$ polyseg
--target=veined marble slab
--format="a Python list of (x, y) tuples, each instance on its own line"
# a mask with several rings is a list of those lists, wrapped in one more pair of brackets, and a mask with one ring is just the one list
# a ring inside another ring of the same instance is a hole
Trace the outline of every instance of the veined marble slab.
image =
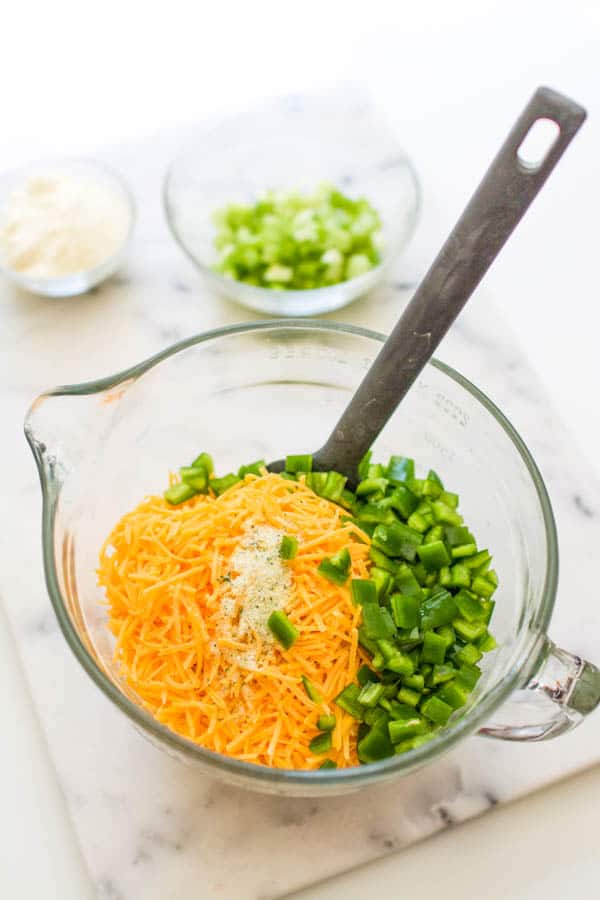
[[(140, 204), (138, 228), (128, 269), (87, 297), (61, 301), (37, 299), (3, 284), (0, 289), (0, 387), (4, 509), (11, 509), (10, 525), (1, 531), (0, 590), (16, 636), (37, 708), (87, 863), (100, 900), (260, 900), (278, 897), (307, 884), (388, 853), (600, 760), (600, 715), (593, 716), (578, 731), (548, 744), (514, 745), (471, 738), (437, 764), (392, 784), (326, 802), (261, 796), (228, 788), (199, 775), (148, 744), (94, 687), (69, 652), (55, 622), (43, 581), (40, 545), (40, 498), (36, 472), (20, 426), (29, 403), (39, 392), (59, 383), (79, 382), (117, 371), (182, 338), (215, 326), (254, 318), (249, 312), (209, 294), (168, 235), (160, 210), (160, 178), (177, 140), (170, 135), (116, 152), (113, 161), (131, 182)], [(480, 291), (437, 354), (480, 386), (505, 411), (534, 452), (548, 486), (560, 530), (562, 585), (551, 636), (565, 647), (597, 660), (600, 631), (600, 609), (594, 592), (597, 550), (600, 545), (600, 488), (584, 460), (577, 455), (517, 341), (484, 291)], [(410, 294), (402, 279), (335, 315), (338, 320), (389, 330)]]

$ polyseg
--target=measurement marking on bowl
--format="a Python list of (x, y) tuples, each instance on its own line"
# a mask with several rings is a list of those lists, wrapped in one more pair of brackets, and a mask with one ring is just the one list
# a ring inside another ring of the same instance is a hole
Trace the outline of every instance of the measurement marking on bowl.
[(466, 427), (469, 422), (469, 416), (461, 407), (442, 393), (438, 391), (435, 395), (434, 401), (437, 407), (454, 420), (462, 427)]

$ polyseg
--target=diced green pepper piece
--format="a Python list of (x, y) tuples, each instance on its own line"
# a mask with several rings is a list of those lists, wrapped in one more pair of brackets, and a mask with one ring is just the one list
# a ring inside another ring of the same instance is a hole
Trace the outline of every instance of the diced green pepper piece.
[(370, 571), (371, 580), (375, 583), (378, 598), (381, 600), (385, 599), (391, 590), (393, 583), (393, 579), (391, 573), (378, 567), (373, 567)]
[(459, 502), (459, 498), (458, 494), (450, 492), (443, 490), (441, 495), (439, 499), (447, 505), (454, 509), (458, 507)]
[(319, 766), (319, 770), (330, 770), (337, 769), (337, 763), (330, 759), (325, 759)]
[(416, 707), (421, 698), (421, 692), (402, 685), (396, 696), (399, 703), (412, 707)]
[(450, 624), (457, 615), (458, 609), (452, 595), (445, 588), (440, 588), (429, 597), (422, 602), (420, 611), (421, 619), (421, 629), (424, 631)]
[(383, 523), (390, 524), (397, 521), (395, 514), (388, 508), (382, 505), (385, 501), (379, 501), (375, 503), (370, 502), (358, 507), (357, 515), (361, 528), (368, 524), (375, 524)]
[(414, 673), (402, 677), (402, 686), (421, 693), (425, 685), (423, 673)]
[(323, 698), (318, 690), (315, 686), (306, 675), (302, 675), (301, 678), (305, 691), (310, 700), (317, 704), (322, 703)]
[(465, 663), (469, 665), (475, 665), (482, 657), (482, 653), (474, 644), (468, 643), (466, 645), (458, 649), (455, 655), (455, 660), (461, 663)]
[(448, 649), (454, 645), (456, 638), (454, 630), (450, 625), (446, 625), (441, 627), (437, 628), (436, 632), (439, 636), (443, 638), (446, 644), (446, 648)]
[(385, 687), (382, 683), (369, 682), (362, 687), (357, 699), (359, 703), (366, 707), (372, 708), (376, 706), (384, 694)]
[(451, 568), (451, 581), (453, 587), (468, 588), (471, 582), (470, 570), (460, 563), (456, 563)]
[(477, 665), (462, 664), (459, 669), (455, 679), (457, 684), (463, 687), (470, 692), (476, 685), (481, 675), (481, 671)]
[(259, 476), (263, 473), (262, 472), (266, 467), (266, 463), (264, 459), (262, 459), (246, 465), (241, 466), (238, 472), (238, 476), (241, 480), (248, 474), (253, 474)]
[(453, 712), (453, 708), (437, 696), (431, 696), (421, 703), (420, 709), (424, 716), (425, 716), (436, 724), (441, 725), (445, 725)]
[(361, 480), (367, 477), (368, 471), (370, 465), (370, 461), (372, 457), (372, 450), (368, 450), (363, 457), (360, 462), (358, 466), (358, 475)]
[(346, 686), (334, 700), (337, 705), (354, 718), (362, 721), (364, 717), (364, 707), (358, 701), (358, 696), (361, 690), (357, 685), (351, 684)]
[(395, 575), (398, 569), (398, 564), (393, 561), (385, 554), (372, 545), (369, 551), (369, 556), (374, 565), (389, 572), (393, 575)]
[(415, 510), (408, 519), (407, 525), (414, 530), (420, 533), (424, 533), (428, 530), (430, 523), (422, 514)]
[(398, 628), (405, 629), (411, 629), (418, 625), (419, 617), (419, 602), (416, 597), (404, 594), (396, 593), (390, 597), (390, 605), (394, 622)]
[(304, 455), (287, 455), (285, 463), (285, 471), (292, 474), (309, 473), (312, 471), (312, 455), (308, 454)]
[(361, 687), (370, 682), (378, 683), (380, 680), (379, 676), (368, 665), (364, 664), (358, 669), (357, 678), (358, 682)]
[(184, 467), (180, 468), (180, 474), (182, 481), (194, 488), (197, 493), (206, 493), (208, 490), (209, 477), (206, 468), (202, 466), (193, 467)]
[(427, 475), (427, 479), (435, 483), (439, 486), (442, 491), (443, 489), (443, 484), (441, 479), (435, 470), (430, 469)]
[(464, 640), (468, 642), (473, 642), (485, 634), (487, 630), (485, 622), (481, 621), (468, 621), (462, 618), (453, 619), (452, 625), (456, 633)]
[(473, 580), (471, 587), (472, 591), (476, 594), (482, 596), (486, 599), (490, 599), (495, 590), (495, 586), (487, 580), (487, 578), (483, 576), (476, 576)]
[(464, 559), (473, 556), (477, 551), (476, 543), (472, 542), (465, 544), (459, 545), (452, 547), (451, 554), (453, 559)]
[(452, 578), (450, 569), (448, 566), (444, 566), (439, 570), (438, 577), (438, 581), (441, 586), (447, 587), (452, 585)]
[(285, 560), (292, 560), (296, 557), (298, 549), (298, 541), (296, 537), (287, 535), (284, 535), (281, 542), (280, 549), (280, 557)]
[(427, 532), (424, 538), (424, 543), (427, 544), (432, 543), (436, 541), (443, 541), (444, 537), (444, 529), (442, 525), (438, 525), (430, 528)]
[(453, 666), (446, 664), (434, 664), (433, 671), (431, 677), (432, 685), (435, 686), (452, 680), (456, 676), (457, 671)]
[(321, 496), (334, 502), (338, 502), (342, 495), (347, 479), (348, 478), (335, 471), (329, 471), (327, 475)]
[(396, 510), (404, 519), (408, 519), (418, 506), (418, 499), (404, 484), (400, 483), (395, 488), (391, 495), (386, 499), (390, 507)]
[(470, 622), (482, 621), (486, 622), (487, 609), (483, 602), (471, 593), (465, 590), (460, 590), (455, 597), (455, 601), (462, 617)]
[(491, 634), (487, 633), (478, 640), (477, 645), (479, 649), (483, 653), (491, 652), (496, 649), (498, 645), (494, 637)]
[(419, 602), (422, 598), (422, 591), (413, 569), (406, 564), (402, 563), (398, 568), (395, 575), (394, 580), (395, 585), (401, 594), (407, 595), (416, 598)]
[(348, 578), (348, 571), (342, 569), (333, 563), (332, 559), (324, 558), (317, 568), (318, 573), (323, 577), (329, 581), (340, 586), (345, 584)]
[(427, 732), (430, 729), (424, 719), (415, 714), (411, 719), (392, 720), (388, 722), (388, 733), (393, 744), (398, 744), (399, 742)]
[(367, 478), (358, 483), (356, 490), (356, 496), (360, 497), (374, 494), (383, 496), (389, 483), (387, 479), (383, 478)]
[(497, 588), (499, 583), (499, 579), (497, 574), (495, 570), (489, 570), (485, 576), (486, 580), (495, 588)]
[(457, 709), (465, 705), (468, 699), (468, 690), (462, 686), (455, 680), (453, 680), (443, 685), (437, 692), (437, 697), (453, 709)]
[(196, 468), (204, 468), (207, 472), (209, 476), (213, 474), (214, 470), (214, 464), (211, 455), (205, 452), (201, 452), (192, 462), (191, 467)]
[(362, 739), (358, 741), (357, 749), (359, 760), (364, 763), (370, 763), (375, 762), (393, 755), (394, 749), (390, 739), (387, 727), (387, 718), (382, 717), (371, 727), (369, 731)]
[(433, 664), (439, 664), (443, 663), (445, 656), (447, 647), (444, 638), (432, 631), (428, 631), (425, 633), (422, 650), (422, 661)]
[(293, 645), (299, 636), (299, 631), (288, 618), (284, 611), (280, 610), (272, 612), (267, 621), (268, 628), (279, 643), (287, 650)]
[(492, 558), (488, 551), (484, 549), (478, 552), (473, 555), (469, 555), (468, 559), (464, 559), (464, 564), (469, 568), (476, 569), (485, 564), (490, 562)]
[(421, 490), (421, 496), (434, 499), (439, 498), (442, 492), (442, 489), (438, 483), (431, 479), (427, 478), (423, 480)]
[(374, 581), (370, 579), (352, 579), (351, 584), (351, 592), (352, 600), (355, 605), (363, 605), (367, 603), (377, 603), (377, 589)]
[(311, 753), (318, 755), (329, 752), (332, 746), (332, 738), (330, 732), (325, 732), (314, 737), (309, 744), (309, 749)]
[(431, 503), (434, 518), (436, 522), (443, 524), (458, 526), (463, 523), (463, 517), (455, 511), (452, 507), (440, 500), (435, 500)]
[(422, 544), (417, 549), (418, 556), (425, 567), (428, 571), (436, 571), (449, 564), (451, 560), (445, 545), (442, 541), (436, 541), (428, 544)]
[(317, 725), (318, 729), (322, 732), (328, 732), (334, 730), (336, 725), (336, 719), (334, 715), (320, 715), (317, 721)]
[(386, 474), (389, 480), (397, 482), (405, 482), (415, 478), (415, 465), (413, 459), (400, 456), (391, 456), (387, 467)]
[(473, 536), (469, 531), (467, 527), (462, 525), (456, 526), (447, 525), (444, 529), (446, 541), (450, 547), (455, 547), (469, 544), (474, 542)]
[(374, 479), (385, 478), (386, 474), (386, 468), (381, 464), (370, 464), (368, 470), (367, 475), (367, 479)]
[(240, 481), (240, 478), (236, 475), (231, 473), (219, 478), (211, 478), (209, 481), (209, 486), (218, 497), (234, 485)]
[(387, 609), (379, 607), (377, 604), (367, 603), (362, 606), (362, 612), (363, 626), (368, 638), (377, 640), (386, 639), (392, 637), (395, 632), (395, 627), (391, 617)]
[(414, 665), (410, 657), (406, 654), (399, 651), (385, 662), (385, 667), (386, 669), (399, 675), (410, 675), (414, 670)]
[(191, 485), (182, 482), (171, 485), (168, 489), (165, 490), (163, 495), (166, 501), (172, 505), (177, 505), (190, 499), (198, 493)]
[(422, 535), (400, 522), (388, 524), (381, 524), (376, 527), (372, 540), (375, 547), (389, 556), (396, 557), (400, 556), (409, 562), (414, 561), (418, 546), (422, 543)]

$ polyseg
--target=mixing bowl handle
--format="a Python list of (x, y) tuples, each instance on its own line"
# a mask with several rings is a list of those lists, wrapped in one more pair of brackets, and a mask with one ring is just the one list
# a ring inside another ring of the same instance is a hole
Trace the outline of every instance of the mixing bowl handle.
[(535, 672), (521, 689), (516, 691), (500, 709), (498, 715), (508, 724), (489, 723), (478, 731), (479, 735), (514, 741), (539, 741), (555, 737), (574, 728), (600, 704), (600, 670), (593, 664), (556, 646), (546, 637), (541, 649), (540, 662)]

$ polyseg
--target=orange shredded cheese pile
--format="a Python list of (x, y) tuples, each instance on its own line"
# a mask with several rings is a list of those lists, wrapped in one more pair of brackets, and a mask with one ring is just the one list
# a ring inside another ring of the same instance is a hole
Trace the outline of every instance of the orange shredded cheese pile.
[[(353, 524), (341, 521), (345, 511), (301, 484), (271, 473), (262, 477), (250, 475), (217, 498), (199, 495), (179, 506), (170, 506), (162, 497), (149, 497), (119, 521), (102, 548), (98, 575), (109, 605), (109, 626), (116, 639), (115, 653), (122, 675), (143, 704), (163, 725), (210, 750), (266, 766), (295, 769), (316, 769), (325, 757), (311, 754), (307, 746), (316, 733), (319, 715), (334, 713), (337, 720), (328, 757), (342, 767), (356, 765), (356, 721), (333, 703), (335, 696), (355, 678), (358, 666), (367, 660), (358, 644), (360, 609), (351, 602), (349, 584), (337, 586), (317, 574), (320, 560), (347, 546), (352, 557), (350, 578), (368, 578), (369, 538)], [(270, 529), (299, 538), (297, 558), (283, 564), (288, 570), (285, 612), (299, 631), (299, 638), (288, 651), (247, 625), (237, 631), (231, 611), (231, 587), (240, 576), (232, 563), (248, 553), (248, 536)], [(322, 704), (311, 701), (302, 686), (302, 674), (309, 678), (323, 697)]]

